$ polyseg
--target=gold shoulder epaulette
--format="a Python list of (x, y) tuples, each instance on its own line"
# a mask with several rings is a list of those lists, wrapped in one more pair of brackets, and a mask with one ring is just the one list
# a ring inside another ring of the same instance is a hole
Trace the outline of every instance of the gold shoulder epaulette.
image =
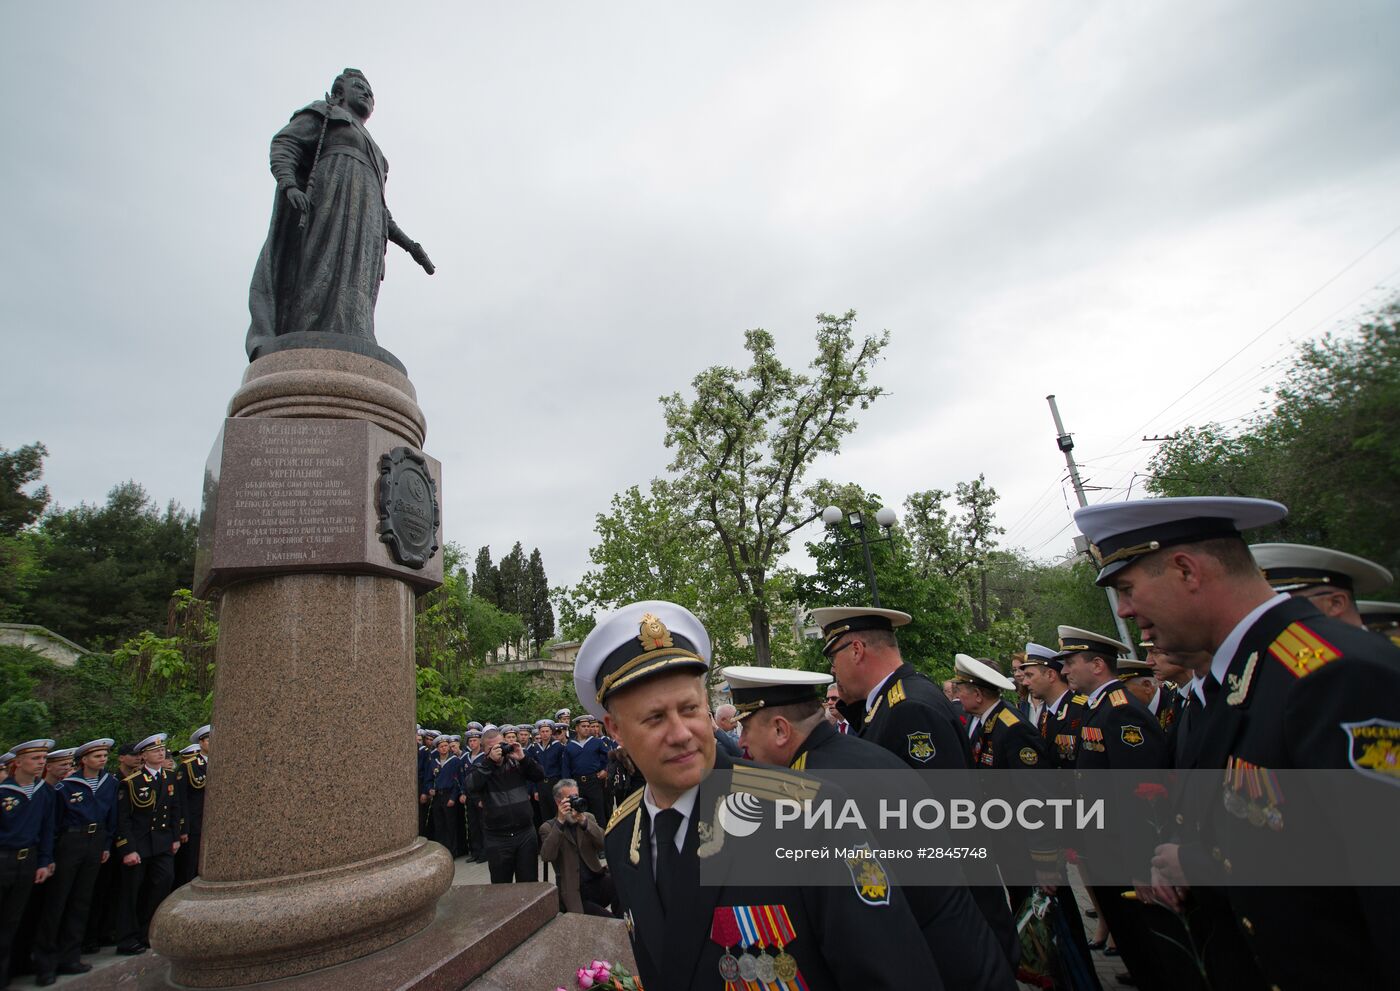
[(1128, 700), (1125, 691), (1121, 689), (1111, 691), (1109, 695), (1109, 701), (1112, 706), (1117, 707), (1127, 706)]
[(1285, 629), (1269, 647), (1269, 653), (1296, 677), (1303, 677), (1325, 664), (1340, 658), (1343, 654), (1300, 622), (1295, 622)]
[(1008, 708), (1003, 706), (998, 713), (997, 720), (1002, 724), (1009, 727), (1014, 725), (1020, 721), (1017, 715)]
[(1082, 705), (1087, 705), (1089, 700), (1087, 695), (1076, 694), (1071, 697), (1071, 703)]
[(128, 783), (137, 777), (141, 776), (144, 772), (141, 768), (122, 778), (123, 783)]
[(889, 691), (888, 695), (889, 703), (891, 707), (906, 699), (906, 693), (903, 687), (902, 679), (896, 681)]
[(806, 768), (808, 754), (805, 752), (791, 763), (790, 767), (795, 770), (805, 770)]
[(620, 822), (636, 811), (641, 803), (645, 788), (638, 788), (615, 809), (606, 826), (605, 832), (610, 831)]
[(795, 773), (791, 769), (759, 767), (736, 765), (731, 778), (731, 793), (746, 793), (767, 801), (789, 800), (801, 802), (813, 800), (820, 791), (820, 783), (806, 775)]

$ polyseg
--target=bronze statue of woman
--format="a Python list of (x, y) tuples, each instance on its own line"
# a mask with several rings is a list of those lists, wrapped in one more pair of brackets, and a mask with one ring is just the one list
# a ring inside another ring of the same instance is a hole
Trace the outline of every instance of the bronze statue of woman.
[(388, 162), (364, 125), (374, 110), (374, 96), (368, 80), (359, 70), (347, 68), (336, 78), (326, 101), (315, 101), (296, 113), (271, 141), (270, 166), (278, 185), (269, 232), (256, 266), (249, 293), (251, 323), (246, 343), (249, 360), (286, 347), (323, 347), (356, 351), (402, 366), (375, 342), (374, 311), (384, 270), (387, 241), (401, 246), (430, 275), (436, 270), (424, 250), (395, 224), (384, 199)]

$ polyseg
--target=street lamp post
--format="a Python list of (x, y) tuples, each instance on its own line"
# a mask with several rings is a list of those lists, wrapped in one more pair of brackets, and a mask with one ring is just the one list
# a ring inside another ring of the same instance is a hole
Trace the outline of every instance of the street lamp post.
[[(870, 538), (866, 522), (860, 513), (854, 511), (848, 514), (838, 507), (833, 505), (825, 508), (820, 515), (824, 524), (831, 528), (836, 526), (844, 517), (859, 536), (859, 543), (861, 547), (874, 607), (881, 608), (877, 581), (870, 549), (871, 544), (891, 541), (890, 529), (896, 521), (896, 513), (886, 506), (878, 509), (875, 515), (875, 522), (886, 531), (884, 537)], [(843, 540), (837, 536), (837, 547), (844, 549), (855, 546), (855, 540)]]

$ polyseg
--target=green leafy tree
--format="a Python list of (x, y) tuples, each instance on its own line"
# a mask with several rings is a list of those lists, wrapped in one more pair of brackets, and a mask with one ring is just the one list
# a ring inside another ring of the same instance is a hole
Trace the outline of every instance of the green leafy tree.
[(443, 675), (435, 668), (420, 666), (416, 668), (416, 708), (418, 725), (442, 729), (464, 726), (472, 717), (473, 707), (466, 699), (445, 691)]
[(1076, 556), (1050, 563), (1034, 561), (1017, 552), (995, 551), (988, 557), (990, 589), (1003, 609), (1024, 617), (1026, 638), (1053, 648), (1057, 642), (1057, 626), (1070, 625), (1098, 632), (1117, 639), (1114, 616), (1103, 589), (1093, 584), (1098, 570), (1087, 558)]
[(24, 489), (42, 477), (43, 461), (48, 452), (42, 443), (33, 443), (11, 451), (0, 448), (0, 537), (13, 537), (39, 519), (50, 501), (47, 487), (41, 486), (29, 492)]
[(612, 498), (609, 512), (595, 516), (596, 543), (590, 550), (590, 567), (576, 586), (558, 591), (565, 633), (570, 639), (581, 639), (593, 627), (594, 616), (637, 600), (660, 599), (674, 602), (694, 612), (707, 629), (714, 645), (715, 665), (751, 663), (754, 654), (747, 641), (749, 615), (737, 597), (714, 530), (694, 518), (674, 484), (654, 479), (645, 493), (636, 485)]
[(162, 512), (136, 482), (126, 482), (113, 488), (104, 506), (80, 505), (76, 508), (49, 513), (41, 522), (42, 551), (40, 575), (25, 610), (27, 621), (43, 625), (90, 647), (115, 646), (144, 630), (163, 627), (169, 598), (175, 589), (188, 585), (193, 573), (196, 527), (193, 518), (172, 501)]
[(666, 424), (665, 445), (676, 453), (670, 467), (677, 477), (676, 490), (690, 514), (714, 533), (722, 562), (749, 620), (749, 639), (757, 664), (772, 663), (771, 634), (775, 612), (768, 581), (776, 563), (789, 548), (791, 535), (813, 519), (802, 483), (815, 458), (838, 451), (842, 438), (856, 428), (853, 412), (866, 409), (883, 392), (870, 383), (870, 373), (890, 338), (887, 332), (855, 341), (855, 312), (840, 316), (820, 314), (810, 376), (788, 368), (777, 357), (773, 335), (762, 329), (747, 330), (744, 342), (752, 360), (745, 370), (716, 366), (700, 373), (692, 382), (694, 397), (687, 401), (678, 393), (661, 399)]
[(41, 541), (32, 528), (48, 504), (49, 494), (46, 487), (41, 486), (30, 491), (25, 490), (42, 477), (43, 459), (48, 454), (43, 444), (35, 443), (10, 451), (0, 448), (0, 622), (13, 622), (21, 619), (41, 575)]
[(1400, 435), (1395, 426), (1400, 420), (1400, 302), (1394, 300), (1351, 334), (1304, 342), (1273, 393), (1273, 402), (1234, 429), (1213, 423), (1188, 428), (1160, 447), (1150, 466), (1149, 488), (1158, 495), (1244, 495), (1276, 499), (1289, 507), (1289, 516), (1277, 525), (1251, 534), (1252, 541), (1280, 540), (1326, 546), (1367, 557), (1400, 571)]
[(553, 715), (559, 708), (566, 707), (575, 712), (582, 711), (570, 679), (560, 683), (537, 674), (508, 672), (490, 673), (484, 668), (474, 672), (466, 693), (471, 700), (471, 708), (476, 717), (484, 721), (522, 723)]

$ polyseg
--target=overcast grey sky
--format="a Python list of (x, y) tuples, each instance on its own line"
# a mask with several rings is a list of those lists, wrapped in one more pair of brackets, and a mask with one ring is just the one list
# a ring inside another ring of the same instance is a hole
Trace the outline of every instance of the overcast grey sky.
[[(1045, 394), (1055, 392), (1099, 498), (1121, 498), (1152, 450), (1137, 438), (1250, 411), (1291, 341), (1345, 325), (1400, 284), (1400, 234), (1374, 246), (1400, 223), (1400, 9), (1393, 1), (824, 3), (769, 2), (430, 4), (6, 4), (0, 7), (0, 85), (5, 93), (0, 308), (6, 367), (0, 399), (0, 447), (47, 443), (46, 479), (57, 503), (97, 502), (127, 477), (194, 510), (205, 456), (244, 368), (247, 286), (272, 205), (267, 142), (293, 111), (321, 95), (344, 65), (365, 70), (379, 104), (369, 127), (390, 160), (389, 206), (439, 266), (431, 279), (393, 248), (377, 314), (378, 340), (406, 363), (429, 422), (427, 450), (444, 462), (444, 533), (467, 547), (540, 546), (553, 582), (572, 582), (585, 569), (593, 519), (614, 492), (662, 473), (669, 460), (657, 401), (709, 365), (741, 363), (744, 328), (769, 328), (789, 361), (806, 364), (817, 313), (857, 309), (862, 329), (894, 335), (877, 379), (890, 390), (820, 474), (879, 492), (889, 503), (986, 472), (1012, 543), (1049, 557), (1069, 547), (1069, 514)], [(1317, 295), (1161, 417), (1156, 414), (1317, 289)]]

